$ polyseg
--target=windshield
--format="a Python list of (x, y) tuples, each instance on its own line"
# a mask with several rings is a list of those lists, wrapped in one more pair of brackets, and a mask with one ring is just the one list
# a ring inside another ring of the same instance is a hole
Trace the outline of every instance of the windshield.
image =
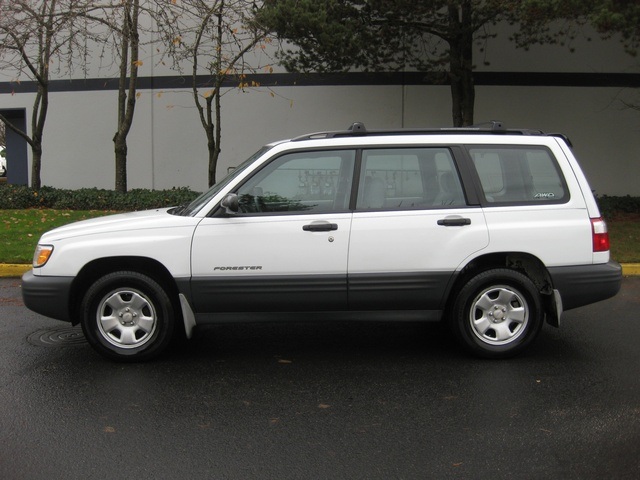
[(183, 208), (177, 208), (169, 212), (176, 215), (189, 216), (198, 211), (236, 177), (252, 164), (255, 160), (261, 156), (271, 148), (270, 146), (264, 146), (236, 168), (224, 178), (218, 182), (209, 189)]

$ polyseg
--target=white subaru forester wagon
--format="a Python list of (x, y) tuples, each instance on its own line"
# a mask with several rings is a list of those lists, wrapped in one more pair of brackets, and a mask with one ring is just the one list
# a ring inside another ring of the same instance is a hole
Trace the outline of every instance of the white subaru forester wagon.
[(479, 356), (498, 358), (517, 354), (533, 342), (545, 321), (557, 328), (563, 311), (609, 298), (618, 293), (622, 277), (621, 266), (610, 259), (608, 233), (591, 190), (565, 136), (530, 130), (508, 130), (495, 121), (488, 128), (369, 131), (359, 122), (347, 130), (315, 133), (267, 145), (188, 206), (116, 215), (71, 224), (45, 233), (37, 246), (32, 269), (23, 276), (24, 305), (43, 315), (81, 325), (86, 339), (100, 353), (115, 360), (134, 361), (157, 357), (179, 336), (190, 338), (198, 326), (220, 322), (363, 318), (388, 321), (405, 319), (446, 321), (461, 344)]

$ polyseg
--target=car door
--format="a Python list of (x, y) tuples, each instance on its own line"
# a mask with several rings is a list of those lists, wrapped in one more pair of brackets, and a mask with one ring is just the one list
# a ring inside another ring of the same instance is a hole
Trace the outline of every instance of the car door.
[(488, 244), (487, 226), (481, 208), (468, 206), (451, 149), (435, 147), (408, 148), (366, 149), (362, 153), (357, 200), (353, 219), (348, 267), (350, 308), (358, 310), (440, 310), (448, 284), (457, 268), (470, 256)]
[(288, 153), (273, 159), (235, 190), (239, 203), (239, 212), (234, 215), (217, 214), (203, 220), (195, 231), (192, 249), (192, 292), (196, 313), (229, 312), (259, 312), (326, 310), (347, 309), (347, 257), (352, 214), (348, 209), (356, 153), (352, 150), (330, 150)]

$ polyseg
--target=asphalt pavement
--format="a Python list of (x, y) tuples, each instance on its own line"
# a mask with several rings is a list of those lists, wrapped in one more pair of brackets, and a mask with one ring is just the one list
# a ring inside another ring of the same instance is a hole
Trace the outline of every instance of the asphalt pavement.
[(224, 325), (201, 330), (187, 346), (155, 362), (129, 365), (104, 361), (85, 342), (80, 329), (30, 312), (22, 304), (19, 279), (0, 279), (0, 479), (17, 479), (353, 479), (640, 479), (640, 278), (625, 278), (620, 294), (612, 299), (565, 313), (560, 330), (546, 326), (532, 348), (517, 358), (497, 361), (481, 360), (462, 354), (444, 328), (436, 323), (309, 323), (303, 318), (296, 324)]

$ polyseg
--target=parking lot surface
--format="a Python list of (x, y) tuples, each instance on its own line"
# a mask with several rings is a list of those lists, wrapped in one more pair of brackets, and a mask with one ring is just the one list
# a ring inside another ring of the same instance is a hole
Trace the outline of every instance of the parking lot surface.
[(546, 325), (535, 345), (518, 358), (497, 361), (481, 360), (464, 355), (441, 325), (433, 323), (305, 323), (303, 315), (297, 324), (224, 325), (203, 330), (185, 347), (155, 362), (129, 365), (107, 362), (87, 345), (79, 328), (31, 313), (22, 304), (18, 279), (0, 279), (0, 479), (112, 478), (269, 479), (363, 479), (640, 478), (640, 278), (626, 278), (617, 298), (565, 313), (560, 331)]

